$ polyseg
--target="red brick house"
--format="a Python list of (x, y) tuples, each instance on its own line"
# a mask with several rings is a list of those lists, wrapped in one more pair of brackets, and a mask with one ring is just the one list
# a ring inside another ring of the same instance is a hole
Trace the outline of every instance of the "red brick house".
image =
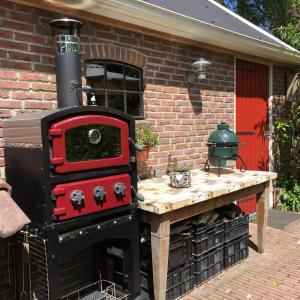
[[(89, 67), (94, 64), (102, 67), (106, 74), (105, 82), (93, 82), (99, 89), (97, 104), (111, 106), (135, 115), (139, 122), (151, 123), (160, 136), (160, 144), (151, 151), (147, 166), (152, 171), (159, 167), (164, 173), (172, 159), (176, 158), (180, 163), (196, 168), (203, 167), (207, 157), (207, 139), (210, 132), (222, 121), (228, 122), (231, 128), (239, 132), (241, 140), (247, 142), (243, 154), (250, 169), (272, 169), (272, 138), (262, 138), (257, 145), (252, 139), (258, 131), (262, 136), (272, 129), (274, 107), (283, 100), (295, 65), (300, 65), (300, 52), (226, 9), (211, 0), (203, 1), (191, 0), (185, 1), (163, 0), (96, 0), (68, 1), (0, 0), (0, 118), (5, 119), (24, 112), (42, 109), (52, 109), (56, 107), (56, 90), (54, 64), (54, 44), (48, 21), (65, 16), (80, 19), (84, 24), (81, 35), (81, 48), (83, 76), (89, 84), (93, 81)], [(209, 61), (206, 79), (189, 81), (192, 64), (201, 57)], [(139, 84), (134, 84), (127, 89), (113, 86), (113, 76), (108, 79), (108, 72), (121, 74), (126, 79), (126, 74), (139, 80)], [(0, 299), (14, 299), (13, 288), (9, 288), (8, 275), (0, 282)], [(0, 248), (0, 262), (7, 262), (7, 246)], [(1, 156), (2, 178), (4, 175), (3, 139), (1, 139)]]

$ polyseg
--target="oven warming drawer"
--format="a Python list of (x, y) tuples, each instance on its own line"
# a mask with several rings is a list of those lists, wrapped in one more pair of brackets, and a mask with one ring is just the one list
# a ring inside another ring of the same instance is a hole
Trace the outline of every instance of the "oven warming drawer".
[(130, 177), (128, 174), (123, 174), (119, 175), (111, 176), (100, 178), (80, 181), (56, 185), (52, 190), (52, 197), (54, 206), (53, 215), (59, 221), (65, 220), (114, 208), (130, 204), (131, 200)]

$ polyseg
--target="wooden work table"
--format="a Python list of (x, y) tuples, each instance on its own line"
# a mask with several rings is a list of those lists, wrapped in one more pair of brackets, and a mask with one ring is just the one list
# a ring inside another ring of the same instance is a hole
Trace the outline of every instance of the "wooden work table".
[(169, 186), (169, 177), (153, 178), (142, 181), (138, 183), (139, 192), (143, 194), (145, 201), (139, 203), (139, 216), (140, 220), (151, 225), (151, 242), (153, 273), (154, 294), (156, 300), (165, 300), (167, 277), (169, 245), (170, 225), (180, 221), (197, 215), (204, 212), (226, 205), (239, 199), (254, 194), (258, 194), (257, 201), (257, 220), (258, 240), (257, 244), (259, 253), (264, 253), (265, 238), (267, 219), (267, 212), (269, 205), (269, 187), (273, 180), (277, 177), (276, 173), (257, 171), (251, 171), (241, 172), (238, 170), (224, 170), (220, 177), (217, 176), (217, 172), (213, 169), (209, 172), (198, 170), (192, 170), (192, 187), (177, 189)]

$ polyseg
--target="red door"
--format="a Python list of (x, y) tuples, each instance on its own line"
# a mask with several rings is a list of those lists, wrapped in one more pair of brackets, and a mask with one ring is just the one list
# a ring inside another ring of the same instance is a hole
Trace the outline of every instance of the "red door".
[[(259, 170), (264, 171), (268, 170), (269, 156), (268, 145), (269, 141), (267, 136), (269, 119), (268, 118), (269, 76), (268, 77), (269, 71), (268, 66), (241, 60), (236, 60), (236, 129), (239, 141), (246, 144), (241, 147), (239, 152), (246, 165), (248, 170)], [(256, 211), (256, 195), (252, 196), (237, 201), (244, 212), (251, 213)], [(240, 162), (238, 162), (238, 167), (240, 167)]]

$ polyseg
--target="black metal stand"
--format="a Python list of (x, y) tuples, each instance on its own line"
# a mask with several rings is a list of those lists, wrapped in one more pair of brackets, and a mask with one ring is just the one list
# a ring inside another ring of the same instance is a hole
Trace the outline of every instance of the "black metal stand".
[[(128, 257), (126, 265), (126, 274), (128, 274), (128, 290), (130, 299), (137, 297), (140, 293), (139, 249), (139, 236), (136, 216), (131, 211), (131, 214), (124, 215), (101, 222), (100, 221), (92, 225), (64, 233), (60, 233), (55, 230), (44, 231), (43, 235), (34, 235), (34, 233), (26, 232), (22, 233), (28, 236), (28, 243), (30, 248), (28, 254), (30, 263), (29, 268), (34, 269), (38, 268), (39, 272), (32, 270), (29, 273), (32, 282), (39, 281), (37, 285), (31, 284), (29, 290), (24, 292), (28, 295), (35, 293), (38, 299), (42, 299), (48, 294), (48, 300), (57, 300), (62, 298), (61, 289), (60, 266), (66, 259), (71, 257), (82, 250), (103, 241), (113, 239), (120, 239), (120, 242), (125, 240), (128, 245), (126, 255)], [(20, 296), (22, 292), (23, 286), (18, 286), (18, 295)], [(95, 253), (101, 261), (100, 253)], [(22, 262), (19, 267), (25, 267)], [(95, 281), (100, 280), (96, 276)], [(26, 278), (18, 282), (23, 282)], [(36, 290), (33, 289), (36, 285)]]
[[(220, 177), (221, 171), (221, 160), (228, 160), (233, 157), (221, 156), (214, 156), (212, 157), (218, 158), (218, 177)], [(241, 162), (240, 170), (241, 172), (245, 172), (247, 169), (245, 162), (243, 160), (239, 154), (237, 157), (238, 158), (239, 158)], [(209, 171), (210, 169), (209, 158), (208, 158), (205, 163), (204, 167), (205, 171)]]

